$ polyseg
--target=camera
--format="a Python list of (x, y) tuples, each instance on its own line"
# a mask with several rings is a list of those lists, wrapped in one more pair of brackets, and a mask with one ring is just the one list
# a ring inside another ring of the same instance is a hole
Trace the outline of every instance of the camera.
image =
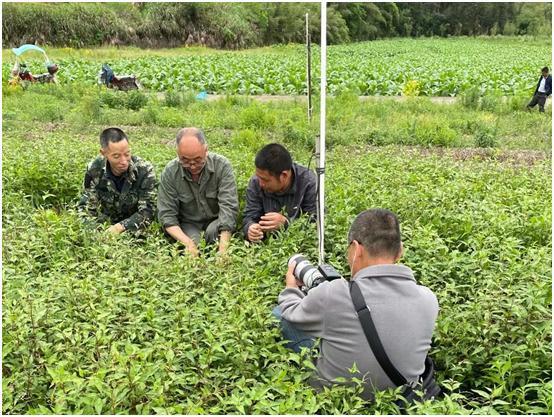
[(328, 264), (322, 264), (317, 267), (311, 264), (307, 258), (301, 254), (295, 254), (289, 258), (288, 264), (289, 266), (296, 261), (296, 265), (293, 272), (294, 276), (305, 285), (301, 288), (306, 292), (315, 287), (324, 281), (331, 281), (341, 277), (340, 273), (332, 266)]

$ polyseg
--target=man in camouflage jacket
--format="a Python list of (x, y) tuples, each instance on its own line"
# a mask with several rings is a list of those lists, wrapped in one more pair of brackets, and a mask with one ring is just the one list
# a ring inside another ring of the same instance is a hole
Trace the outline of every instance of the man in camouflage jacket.
[(125, 231), (138, 232), (150, 224), (154, 216), (156, 180), (152, 165), (148, 162), (131, 154), (127, 137), (121, 129), (115, 128), (109, 128), (104, 130), (100, 136), (101, 155), (89, 163), (84, 181), (84, 192), (78, 206), (79, 212), (86, 221), (94, 220), (98, 223), (110, 222), (109, 232), (120, 233)]

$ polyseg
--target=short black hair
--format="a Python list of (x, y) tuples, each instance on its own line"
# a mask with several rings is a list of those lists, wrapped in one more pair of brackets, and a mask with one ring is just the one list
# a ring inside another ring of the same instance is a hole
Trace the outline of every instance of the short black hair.
[(285, 147), (277, 143), (272, 143), (263, 147), (257, 154), (255, 158), (255, 164), (256, 168), (267, 171), (275, 177), (279, 177), (282, 172), (292, 169), (292, 157)]
[(123, 140), (128, 140), (126, 134), (120, 129), (116, 127), (111, 127), (102, 131), (100, 135), (100, 144), (102, 149), (107, 148), (110, 142), (115, 143), (119, 142)]
[(396, 256), (400, 253), (401, 247), (401, 238), (399, 222), (397, 216), (392, 212), (386, 209), (376, 208), (363, 211), (358, 215), (352, 224), (348, 236), (348, 244), (355, 240), (360, 243), (367, 251), (370, 256)]
[(545, 66), (545, 67), (542, 68), (541, 72), (549, 72), (549, 68)]

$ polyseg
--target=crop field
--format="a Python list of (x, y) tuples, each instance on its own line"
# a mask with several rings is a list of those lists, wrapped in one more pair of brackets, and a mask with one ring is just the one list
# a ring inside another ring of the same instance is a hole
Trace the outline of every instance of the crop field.
[[(94, 50), (88, 50), (84, 53), (68, 48), (53, 49), (48, 56), (60, 66), (58, 78), (60, 83), (77, 82), (91, 85), (95, 85), (102, 63), (108, 63), (116, 74), (135, 74), (145, 88), (154, 91), (166, 91), (181, 90), (222, 94), (271, 95), (297, 95), (306, 94), (306, 56), (305, 47), (297, 45), (262, 48), (254, 51), (226, 52), (201, 48), (186, 48), (154, 51), (145, 53), (137, 49), (128, 48), (120, 52), (113, 48)], [(15, 57), (9, 50), (3, 50), (2, 80), (7, 80)], [(45, 71), (43, 62), (32, 56), (27, 62), (40, 73)], [(319, 48), (315, 47), (312, 52), (314, 67), (319, 67)]]
[(349, 90), (361, 95), (396, 95), (455, 96), (477, 87), (480, 93), (511, 95), (532, 90), (540, 74), (540, 69), (551, 62), (551, 39), (501, 38), (478, 38), (418, 39), (393, 39), (329, 47), (329, 73), (328, 77), (329, 91), (335, 93)]
[[(393, 39), (328, 47), (328, 92), (333, 95), (349, 92), (359, 95), (457, 96), (474, 90), (479, 95), (512, 95), (530, 94), (536, 84), (541, 68), (551, 62), (551, 40), (530, 38), (462, 38), (441, 39)], [(153, 91), (206, 91), (211, 94), (280, 95), (306, 95), (306, 51), (303, 45), (276, 46), (244, 51), (226, 52), (201, 48), (184, 48), (148, 51), (131, 48), (100, 48), (80, 51), (69, 48), (53, 48), (47, 51), (51, 59), (61, 65), (58, 78), (61, 83), (77, 81), (81, 84), (94, 85), (102, 63), (109, 63), (117, 74), (135, 74), (146, 89)], [(2, 80), (7, 81), (14, 57), (10, 50), (3, 50)], [(319, 69), (319, 48), (315, 44), (312, 51), (313, 85), (318, 85)], [(31, 72), (45, 72), (42, 61), (36, 57), (30, 56)]]
[[(255, 153), (265, 143), (278, 140), (290, 148), (296, 161), (308, 165), (318, 124), (317, 113), (312, 124), (306, 121), (305, 104), (299, 101), (266, 103), (235, 97), (203, 103), (184, 93), (157, 94), (112, 92), (78, 83), (62, 86), (31, 86), (26, 90), (3, 86), (3, 207), (2, 412), (14, 414), (180, 413), (203, 414), (395, 414), (394, 392), (381, 393), (371, 405), (359, 398), (360, 388), (336, 387), (317, 394), (306, 383), (313, 368), (311, 354), (296, 355), (285, 349), (270, 314), (281, 290), (288, 256), (300, 251), (316, 259), (316, 227), (300, 220), (277, 238), (260, 245), (246, 246), (238, 234), (232, 241), (228, 264), (218, 263), (213, 249), (205, 247), (203, 257), (192, 260), (164, 238), (158, 224), (154, 223), (143, 240), (92, 232), (81, 223), (73, 209), (80, 195), (86, 163), (98, 153), (97, 137), (104, 126), (120, 125), (129, 135), (133, 152), (153, 163), (157, 177), (174, 154), (172, 142), (177, 129), (190, 124), (204, 128), (211, 150), (227, 156), (234, 166), (242, 209)], [(370, 207), (385, 207), (399, 213), (406, 252), (403, 262), (415, 270), (417, 280), (434, 291), (441, 305), (431, 353), (437, 365), (437, 378), (447, 395), (440, 401), (412, 406), (411, 413), (546, 414), (552, 413), (551, 278), (551, 173), (550, 144), (551, 114), (526, 113), (510, 103), (440, 106), (419, 98), (400, 103), (392, 101), (362, 101), (346, 93), (329, 102), (326, 240), (327, 259), (345, 273), (346, 232), (356, 213)]]

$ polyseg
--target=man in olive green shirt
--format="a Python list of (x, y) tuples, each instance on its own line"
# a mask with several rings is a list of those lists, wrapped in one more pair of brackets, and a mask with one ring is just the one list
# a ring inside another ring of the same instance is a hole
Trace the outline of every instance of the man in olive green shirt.
[(159, 220), (166, 232), (176, 240), (184, 244), (191, 255), (196, 256), (202, 230), (207, 243), (212, 243), (219, 239), (219, 252), (224, 253), (228, 247), (231, 235), (235, 228), (239, 206), (238, 197), (234, 174), (230, 162), (224, 157), (214, 153), (209, 153), (204, 133), (198, 128), (183, 128), (176, 135), (177, 158), (169, 162), (162, 173), (158, 193), (158, 214)]

